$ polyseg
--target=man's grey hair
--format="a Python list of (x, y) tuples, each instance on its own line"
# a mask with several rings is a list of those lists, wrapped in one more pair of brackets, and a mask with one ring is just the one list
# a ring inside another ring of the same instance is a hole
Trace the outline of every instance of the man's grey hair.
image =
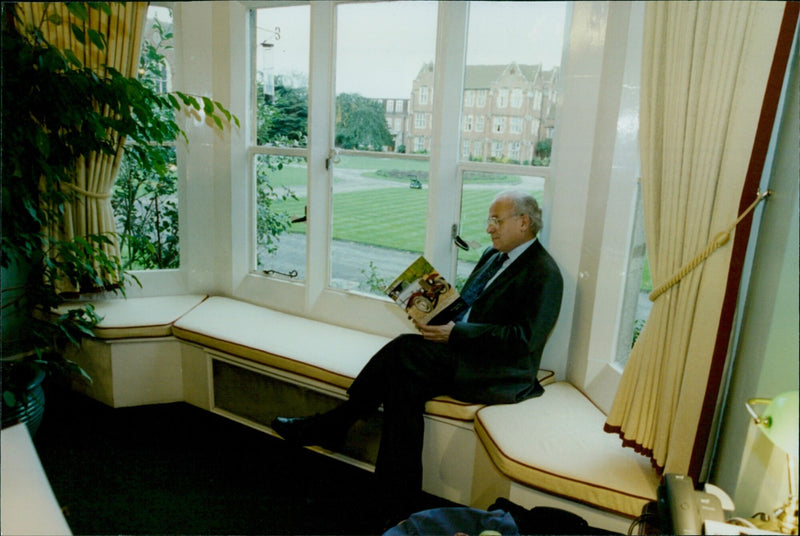
[(496, 195), (495, 200), (502, 198), (510, 199), (513, 202), (514, 212), (520, 215), (528, 215), (532, 231), (534, 238), (539, 232), (543, 226), (542, 215), (542, 211), (535, 198), (526, 192), (519, 190), (507, 190)]

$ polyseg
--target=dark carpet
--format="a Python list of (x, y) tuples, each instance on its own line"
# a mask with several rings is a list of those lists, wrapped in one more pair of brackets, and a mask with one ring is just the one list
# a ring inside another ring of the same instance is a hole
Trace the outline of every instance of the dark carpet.
[[(113, 409), (77, 393), (59, 390), (49, 392), (45, 417), (34, 441), (54, 492), (74, 534), (381, 534), (385, 520), (377, 507), (372, 473), (309, 450), (289, 447), (284, 441), (214, 414), (183, 403)], [(426, 494), (421, 499), (420, 509), (454, 505)]]

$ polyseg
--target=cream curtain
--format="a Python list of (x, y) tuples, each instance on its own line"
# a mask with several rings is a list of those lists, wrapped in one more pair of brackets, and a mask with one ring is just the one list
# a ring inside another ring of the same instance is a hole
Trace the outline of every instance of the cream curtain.
[[(645, 16), (640, 117), (640, 142), (646, 242), (654, 287), (675, 277), (680, 280), (655, 298), (651, 314), (630, 356), (606, 424), (606, 431), (619, 433), (626, 444), (651, 457), (654, 465), (668, 472), (691, 474), (699, 469), (692, 464), (703, 457), (707, 435), (698, 430), (709, 425), (708, 401), (715, 403), (720, 380), (718, 336), (723, 335), (725, 352), (730, 331), (725, 335), (724, 303), (729, 287), (733, 242), (718, 234), (734, 226), (740, 214), (742, 201), (746, 206), (756, 199), (756, 189), (743, 191), (750, 166), (785, 5), (780, 2), (733, 2), (647, 2)], [(695, 267), (692, 261), (705, 250), (714, 252)]]
[[(109, 2), (111, 13), (110, 17), (98, 9), (90, 9), (88, 21), (82, 21), (71, 15), (63, 2), (46, 3), (26, 2), (18, 5), (23, 24), (39, 25), (45, 9), (48, 15), (55, 13), (61, 16), (62, 23), (57, 25), (47, 22), (42, 25), (43, 36), (52, 44), (62, 49), (70, 49), (82, 63), (104, 77), (108, 65), (128, 77), (136, 76), (142, 37), (148, 2)], [(77, 193), (76, 200), (65, 208), (63, 227), (49, 230), (52, 237), (68, 240), (93, 234), (105, 234), (112, 242), (104, 246), (107, 256), (119, 258), (120, 254), (111, 202), (112, 191), (123, 153), (124, 139), (114, 139), (118, 149), (116, 155), (94, 154), (86, 159), (81, 159), (75, 172), (74, 182), (68, 186)], [(107, 38), (104, 51), (91, 44), (87, 35), (85, 45), (79, 42), (71, 29), (74, 23), (87, 32), (91, 28)], [(62, 291), (81, 290), (66, 287), (66, 283)]]

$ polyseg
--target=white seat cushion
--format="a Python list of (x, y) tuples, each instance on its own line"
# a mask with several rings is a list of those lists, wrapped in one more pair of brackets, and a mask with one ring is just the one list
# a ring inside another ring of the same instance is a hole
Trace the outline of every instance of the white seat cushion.
[[(425, 412), (429, 414), (442, 416), (464, 421), (473, 421), (477, 412), (485, 406), (483, 404), (469, 403), (460, 401), (448, 396), (438, 396), (426, 403)], [(537, 374), (540, 385), (544, 386), (554, 382), (555, 378), (554, 372), (549, 370), (540, 369)]]
[(176, 336), (215, 349), (344, 388), (348, 387), (372, 355), (380, 349), (389, 339), (383, 337), (288, 314), (237, 300), (221, 297), (211, 297), (175, 323), (173, 329)]
[[(172, 330), (176, 337), (214, 349), (346, 389), (372, 356), (391, 339), (280, 312), (234, 299), (220, 297), (210, 297), (175, 323)], [(462, 402), (442, 395), (426, 403), (426, 413), (458, 420), (472, 421), (476, 413), (483, 405)], [(538, 377), (543, 385), (553, 381), (553, 371), (541, 370)]]
[(543, 396), (527, 400), (517, 404), (488, 406), (478, 411), (475, 421), (476, 433), (496, 467), (509, 478), (531, 487), (631, 517), (639, 516), (646, 502), (655, 500), (659, 477), (648, 459), (623, 446), (618, 436), (604, 432), (605, 415), (577, 389), (567, 382), (556, 382), (547, 387)]
[(73, 308), (81, 307), (89, 303), (93, 305), (98, 316), (102, 318), (93, 331), (96, 337), (103, 339), (112, 339), (168, 336), (172, 334), (172, 325), (176, 320), (206, 299), (206, 295), (179, 295), (137, 298), (115, 298), (84, 301), (67, 301), (56, 310), (60, 315)]

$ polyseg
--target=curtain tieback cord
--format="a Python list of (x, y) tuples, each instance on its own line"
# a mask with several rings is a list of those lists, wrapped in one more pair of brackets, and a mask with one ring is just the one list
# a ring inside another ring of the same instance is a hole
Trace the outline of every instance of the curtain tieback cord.
[(731, 233), (740, 222), (762, 201), (773, 192), (770, 189), (763, 192), (758, 191), (755, 201), (724, 231), (718, 233), (705, 249), (680, 269), (664, 283), (655, 288), (649, 295), (650, 302), (654, 302), (657, 298), (676, 284), (695, 268), (703, 262), (715, 251), (727, 243), (730, 239)]
[(75, 185), (71, 183), (61, 183), (64, 185), (78, 193), (83, 196), (88, 198), (99, 199), (106, 199), (112, 197), (113, 193), (97, 193), (86, 190)]

